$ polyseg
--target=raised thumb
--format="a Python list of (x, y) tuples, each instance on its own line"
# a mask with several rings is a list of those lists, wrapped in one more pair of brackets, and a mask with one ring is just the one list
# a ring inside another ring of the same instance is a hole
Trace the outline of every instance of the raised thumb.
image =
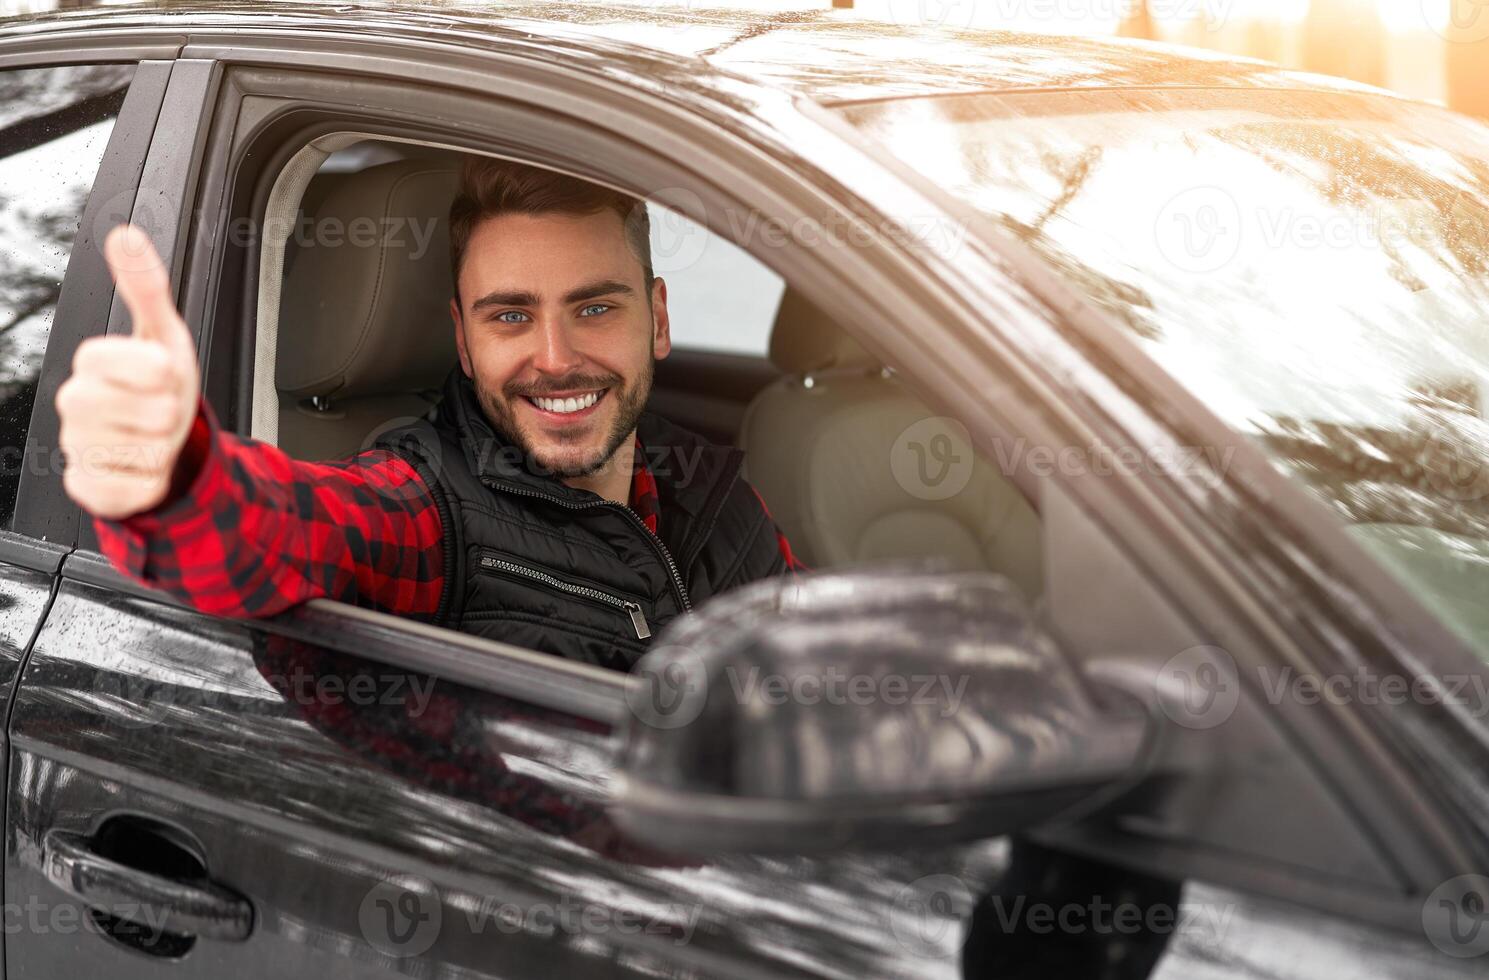
[(132, 335), (137, 338), (154, 340), (178, 350), (194, 352), (194, 345), (184, 321), (175, 308), (167, 270), (146, 233), (135, 225), (124, 225), (114, 229), (105, 240), (104, 254), (119, 293), (129, 312), (132, 323)]

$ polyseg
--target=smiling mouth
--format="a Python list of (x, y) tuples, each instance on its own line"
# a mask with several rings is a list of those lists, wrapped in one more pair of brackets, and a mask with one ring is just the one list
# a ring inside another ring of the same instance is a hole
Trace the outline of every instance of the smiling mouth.
[(609, 389), (601, 389), (577, 394), (561, 396), (523, 396), (527, 402), (543, 412), (552, 415), (575, 415), (587, 411), (603, 399)]

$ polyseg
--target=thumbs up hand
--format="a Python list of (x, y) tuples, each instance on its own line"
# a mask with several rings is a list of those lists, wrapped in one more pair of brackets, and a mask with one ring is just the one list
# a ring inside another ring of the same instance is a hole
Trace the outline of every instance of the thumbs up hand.
[(174, 307), (167, 271), (143, 230), (125, 225), (110, 233), (103, 248), (117, 288), (132, 318), (132, 335), (92, 337), (80, 345), (74, 358), (72, 375), (58, 390), (55, 404), (61, 420), (60, 445), (67, 459), (63, 485), (73, 500), (97, 517), (117, 520), (152, 509), (166, 499), (174, 468), (195, 419), (199, 395), (199, 373), (196, 350), (186, 324)]

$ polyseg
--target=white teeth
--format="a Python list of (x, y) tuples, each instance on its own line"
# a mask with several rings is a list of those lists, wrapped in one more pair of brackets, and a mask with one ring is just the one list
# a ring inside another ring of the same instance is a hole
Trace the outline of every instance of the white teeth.
[(558, 413), (570, 413), (585, 409), (595, 404), (600, 396), (601, 392), (594, 392), (581, 396), (560, 399), (536, 397), (532, 398), (533, 403), (543, 410)]

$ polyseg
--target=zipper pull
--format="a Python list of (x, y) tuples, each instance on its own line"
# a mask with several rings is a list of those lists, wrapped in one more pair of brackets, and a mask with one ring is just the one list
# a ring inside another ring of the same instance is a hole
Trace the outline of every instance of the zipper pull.
[(625, 602), (625, 608), (630, 616), (638, 639), (646, 639), (652, 635), (644, 616), (643, 610), (639, 604), (632, 602)]

